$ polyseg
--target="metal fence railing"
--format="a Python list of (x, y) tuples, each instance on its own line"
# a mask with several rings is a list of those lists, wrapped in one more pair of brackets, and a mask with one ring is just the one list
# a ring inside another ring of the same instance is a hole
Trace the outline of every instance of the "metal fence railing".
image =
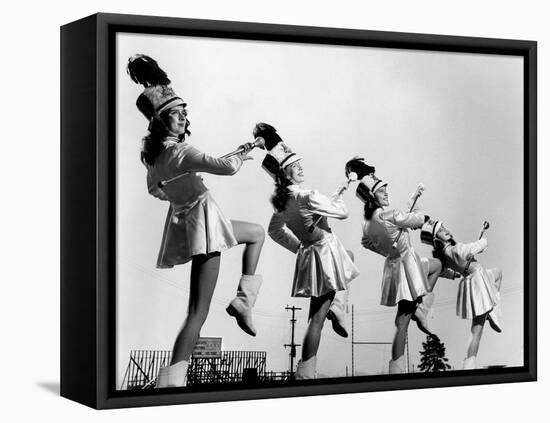
[[(271, 380), (285, 380), (289, 378), (289, 372), (266, 372), (266, 352), (260, 351), (221, 351), (221, 357), (215, 358), (202, 358), (192, 357), (189, 364), (187, 378), (187, 386), (207, 384), (256, 383)], [(153, 350), (132, 350), (120, 389), (125, 390), (144, 389), (153, 388), (160, 368), (169, 365), (171, 357), (171, 351)]]

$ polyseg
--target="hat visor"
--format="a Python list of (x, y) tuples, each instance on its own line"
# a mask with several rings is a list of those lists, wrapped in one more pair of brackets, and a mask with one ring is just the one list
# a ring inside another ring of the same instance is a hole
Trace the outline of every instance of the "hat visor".
[(186, 107), (187, 105), (182, 99), (178, 97), (174, 97), (168, 101), (163, 104), (159, 108), (156, 112), (159, 115), (165, 111), (171, 109), (175, 107), (180, 106)]
[(380, 181), (379, 183), (375, 184), (375, 186), (373, 188), (373, 194), (377, 192), (377, 191), (383, 187), (385, 187), (389, 184), (386, 182)]
[(282, 164), (282, 169), (285, 169), (290, 165), (302, 159), (301, 157), (297, 155), (294, 155)]

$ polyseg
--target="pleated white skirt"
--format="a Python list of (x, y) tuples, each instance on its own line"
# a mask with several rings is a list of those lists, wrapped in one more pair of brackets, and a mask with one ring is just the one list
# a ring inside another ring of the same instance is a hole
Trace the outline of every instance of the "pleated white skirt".
[(429, 291), (429, 285), (426, 274), (426, 269), (427, 260), (423, 261), (413, 248), (410, 248), (399, 257), (395, 258), (386, 258), (383, 275), (382, 284), (381, 305), (390, 306), (395, 306), (398, 302), (403, 300), (410, 301), (415, 301), (420, 297), (426, 295)]
[(482, 315), (492, 310), (500, 301), (500, 295), (497, 284), (501, 281), (501, 272), (496, 269), (491, 269), (485, 270), (481, 265), (477, 265), (471, 274), (461, 279), (458, 289), (456, 311), (458, 317), (465, 319), (472, 319), (476, 316)]
[(294, 277), (291, 295), (294, 297), (318, 297), (326, 294), (332, 291), (338, 291), (347, 289), (347, 284), (359, 275), (359, 271), (349, 256), (343, 245), (337, 237), (331, 233), (327, 233), (321, 240), (307, 247), (301, 246), (298, 252), (296, 261)]
[(230, 221), (224, 217), (219, 207), (207, 190), (197, 198), (193, 203), (182, 206), (171, 205), (167, 216), (156, 267), (167, 268), (190, 261), (193, 256), (197, 255), (223, 251), (229, 249), (237, 244)]

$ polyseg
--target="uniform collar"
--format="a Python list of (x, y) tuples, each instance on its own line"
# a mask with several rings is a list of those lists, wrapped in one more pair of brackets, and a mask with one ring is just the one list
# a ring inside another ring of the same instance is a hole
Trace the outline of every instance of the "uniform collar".
[(300, 186), (293, 184), (286, 187), (290, 190), (288, 191), (294, 192), (303, 191), (303, 190)]
[(167, 136), (162, 140), (163, 144), (168, 144), (175, 143), (177, 144), (181, 142), (179, 138), (174, 136)]

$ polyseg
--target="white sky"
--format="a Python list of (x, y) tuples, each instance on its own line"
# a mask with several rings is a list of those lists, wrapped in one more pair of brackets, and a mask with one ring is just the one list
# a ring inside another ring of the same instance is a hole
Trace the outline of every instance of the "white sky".
[[(489, 248), (479, 259), (487, 268), (498, 266), (503, 269), (503, 333), (495, 334), (487, 325), (481, 345), (477, 364), (522, 365), (523, 361), (523, 74), (521, 57), (212, 39), (204, 38), (118, 34), (117, 43), (117, 378), (120, 385), (131, 349), (170, 349), (187, 310), (190, 264), (160, 271), (155, 265), (168, 204), (147, 194), (144, 166), (139, 162), (140, 140), (146, 133), (147, 122), (134, 105), (143, 88), (133, 83), (125, 72), (128, 57), (139, 52), (154, 57), (171, 79), (175, 91), (188, 102), (192, 135), (189, 141), (208, 154), (220, 156), (253, 139), (250, 132), (257, 121), (272, 123), (291, 148), (303, 157), (307, 186), (330, 195), (344, 180), (343, 164), (354, 155), (361, 155), (377, 168), (377, 175), (389, 182), (392, 206), (402, 208), (420, 181), (427, 187), (419, 203), (423, 212), (445, 221), (460, 242), (474, 241), (484, 220), (490, 221)], [(306, 325), (308, 301), (289, 297), (295, 257), (267, 238), (257, 272), (264, 275), (264, 284), (254, 311), (258, 337), (252, 338), (242, 332), (224, 310), (234, 293), (240, 276), (241, 246), (222, 254), (222, 266), (210, 313), (201, 335), (222, 337), (224, 350), (267, 350), (269, 370), (281, 371), (288, 368), (288, 350), (282, 347), (290, 338), (290, 314), (283, 309), (287, 304), (299, 306), (296, 340), (300, 344)], [(395, 309), (379, 305), (383, 258), (360, 247), (362, 205), (350, 191), (345, 195), (351, 217), (344, 221), (333, 221), (331, 226), (347, 248), (353, 250), (361, 275), (352, 284), (350, 303), (355, 304), (356, 341), (392, 341)], [(237, 175), (230, 177), (205, 175), (205, 181), (227, 218), (261, 223), (266, 228), (273, 209), (268, 201), (274, 185), (260, 166), (264, 153), (258, 149)], [(464, 358), (470, 323), (455, 316), (457, 281), (440, 280), (437, 287), (433, 328), (445, 344), (450, 364), (459, 369)], [(346, 366), (351, 367), (351, 341), (336, 336), (327, 321), (318, 356), (318, 372), (331, 376), (345, 375)], [(386, 372), (390, 348), (359, 346), (355, 350), (355, 374)], [(409, 334), (411, 364), (418, 366), (423, 335), (412, 325)], [(421, 255), (431, 255), (429, 247), (420, 244), (418, 231), (411, 236)], [(351, 333), (351, 313), (347, 327)]]

